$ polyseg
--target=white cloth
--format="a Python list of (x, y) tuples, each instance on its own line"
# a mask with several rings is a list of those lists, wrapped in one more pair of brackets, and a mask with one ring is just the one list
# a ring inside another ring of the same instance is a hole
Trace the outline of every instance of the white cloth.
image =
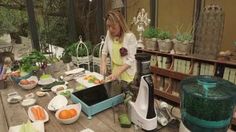
[[(128, 68), (127, 70), (128, 74), (133, 75), (135, 75), (136, 71), (136, 63), (135, 56), (137, 48), (137, 40), (134, 34), (130, 32), (124, 34), (124, 38), (122, 43), (124, 48), (126, 48), (128, 51), (128, 55), (127, 55), (123, 57), (122, 57), (124, 64), (126, 64), (130, 66), (129, 70)], [(109, 52), (109, 56), (110, 55), (112, 55), (112, 44), (113, 42), (112, 37), (111, 39), (110, 34), (108, 30), (106, 37), (104, 45), (102, 50), (102, 54), (107, 56)], [(111, 56), (111, 60), (112, 58), (112, 56)]]

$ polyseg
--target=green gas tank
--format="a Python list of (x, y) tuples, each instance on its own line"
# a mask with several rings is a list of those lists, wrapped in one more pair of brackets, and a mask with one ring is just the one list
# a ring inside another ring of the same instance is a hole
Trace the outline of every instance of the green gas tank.
[(192, 132), (226, 132), (231, 122), (232, 117), (236, 100), (236, 85), (230, 82), (217, 77), (211, 76), (200, 75), (200, 76), (191, 77), (181, 81), (180, 85), (181, 87), (180, 95), (181, 97), (181, 113), (182, 121), (185, 127)]

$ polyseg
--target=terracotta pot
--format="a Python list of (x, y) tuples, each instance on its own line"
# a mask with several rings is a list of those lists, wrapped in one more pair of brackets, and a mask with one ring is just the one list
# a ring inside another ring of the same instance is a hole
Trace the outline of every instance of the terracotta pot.
[(181, 54), (186, 55), (191, 53), (192, 46), (192, 42), (186, 41), (182, 42), (175, 39), (173, 41), (174, 45), (174, 49), (176, 54)]
[(168, 53), (172, 50), (173, 46), (173, 44), (170, 39), (167, 39), (163, 40), (158, 40), (159, 51), (160, 50), (162, 52)]
[(148, 50), (158, 50), (158, 47), (156, 38), (145, 38), (144, 41), (144, 48)]

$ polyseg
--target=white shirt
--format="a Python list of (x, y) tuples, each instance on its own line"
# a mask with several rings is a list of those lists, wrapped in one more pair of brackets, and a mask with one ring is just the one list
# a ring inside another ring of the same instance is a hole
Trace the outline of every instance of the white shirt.
[[(122, 56), (123, 62), (123, 63), (128, 65), (131, 67), (127, 69), (127, 73), (134, 76), (136, 72), (136, 63), (135, 56), (137, 48), (137, 40), (134, 34), (130, 32), (124, 34), (124, 38), (122, 43), (124, 48), (126, 48), (128, 51), (128, 55), (127, 55), (123, 57)], [(108, 30), (106, 37), (104, 45), (102, 50), (102, 54), (107, 56), (109, 52), (110, 55), (112, 55), (112, 45), (113, 41), (111, 37), (110, 38), (110, 34)]]

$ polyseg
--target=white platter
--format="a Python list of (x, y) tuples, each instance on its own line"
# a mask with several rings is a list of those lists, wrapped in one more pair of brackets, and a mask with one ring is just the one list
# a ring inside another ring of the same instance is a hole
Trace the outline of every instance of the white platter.
[(83, 85), (88, 88), (91, 87), (98, 85), (100, 84), (90, 83), (88, 81), (88, 80), (83, 79), (87, 76), (91, 75), (96, 77), (97, 79), (102, 80), (104, 79), (104, 76), (98, 73), (94, 72), (87, 72), (89, 73), (85, 73), (85, 75), (81, 77), (78, 77), (76, 80), (77, 82)]
[[(36, 122), (33, 122), (32, 124), (35, 129), (39, 131), (37, 132), (45, 132), (44, 125), (44, 123), (40, 121)], [(8, 132), (20, 132), (21, 126), (23, 125), (16, 125), (18, 126), (14, 126), (10, 127)]]
[(76, 74), (84, 71), (86, 69), (82, 68), (78, 68), (76, 69), (75, 69), (68, 71), (65, 72), (65, 75)]
[[(46, 122), (49, 120), (49, 116), (45, 109), (42, 107), (38, 105), (35, 105), (28, 108), (28, 115), (30, 120), (34, 122), (39, 122), (37, 121)], [(45, 120), (36, 120), (35, 117), (34, 118), (32, 111), (31, 113), (31, 109), (34, 107), (41, 107), (42, 108), (44, 112), (46, 117)]]
[(39, 80), (38, 83), (40, 85), (47, 85), (52, 83), (56, 81), (56, 79), (52, 78), (47, 79)]
[[(67, 89), (67, 86), (65, 85), (56, 85), (57, 86), (53, 86), (51, 89), (52, 92), (57, 93), (59, 91)], [(62, 87), (64, 89), (58, 90), (58, 88), (60, 88)]]
[(67, 105), (68, 103), (68, 101), (65, 96), (61, 95), (58, 95), (56, 96), (50, 101), (48, 105), (48, 109), (51, 111), (55, 111)]

